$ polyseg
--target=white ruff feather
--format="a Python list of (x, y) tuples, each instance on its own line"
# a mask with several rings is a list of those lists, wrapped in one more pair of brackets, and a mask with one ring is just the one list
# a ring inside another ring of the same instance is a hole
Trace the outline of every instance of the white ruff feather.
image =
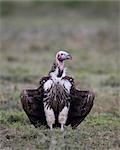
[(50, 73), (51, 76), (53, 81), (56, 83), (60, 82), (61, 79), (66, 76), (66, 68), (64, 68), (63, 73), (61, 77), (57, 77), (58, 71), (58, 69), (59, 71), (58, 66), (55, 71)]
[(54, 82), (50, 79), (46, 81), (44, 85), (44, 90), (47, 91), (45, 90), (50, 89), (53, 83)]
[(60, 84), (65, 87), (69, 94), (71, 88), (71, 84), (68, 80), (64, 79), (61, 79), (66, 76), (66, 67), (63, 71), (63, 73), (61, 77), (57, 77), (58, 71), (58, 66), (55, 71), (50, 73), (51, 77), (51, 79), (49, 79), (49, 80), (45, 82), (44, 87), (45, 92), (46, 90), (51, 88), (52, 85), (60, 83), (58, 84)]

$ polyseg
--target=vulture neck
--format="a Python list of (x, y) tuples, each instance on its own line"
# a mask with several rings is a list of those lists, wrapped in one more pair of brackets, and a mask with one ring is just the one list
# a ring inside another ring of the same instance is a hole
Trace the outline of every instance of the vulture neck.
[(61, 79), (63, 77), (65, 77), (66, 73), (66, 68), (64, 68), (64, 62), (62, 61), (55, 60), (57, 61), (55, 62), (54, 63), (51, 70), (49, 74), (51, 77), (55, 79), (55, 78), (58, 79), (56, 78)]

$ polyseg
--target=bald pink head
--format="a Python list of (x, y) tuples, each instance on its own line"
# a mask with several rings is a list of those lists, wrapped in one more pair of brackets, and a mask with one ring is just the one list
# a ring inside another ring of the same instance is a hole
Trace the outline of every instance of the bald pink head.
[(57, 51), (56, 58), (56, 62), (57, 64), (60, 68), (62, 71), (64, 68), (64, 60), (72, 59), (71, 55), (67, 52), (65, 51), (59, 51), (58, 53)]

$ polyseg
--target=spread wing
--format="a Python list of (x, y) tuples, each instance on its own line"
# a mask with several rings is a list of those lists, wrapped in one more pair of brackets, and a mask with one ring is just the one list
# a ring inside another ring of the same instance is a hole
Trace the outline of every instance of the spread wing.
[(22, 106), (30, 121), (34, 126), (42, 125), (46, 125), (46, 123), (47, 125), (44, 111), (43, 102), (43, 96), (44, 92), (43, 87), (44, 82), (46, 81), (48, 77), (44, 77), (40, 80), (40, 84), (39, 88), (35, 89), (26, 89), (22, 91), (20, 96), (21, 100)]
[(67, 125), (71, 124), (72, 127), (75, 128), (82, 122), (89, 113), (93, 105), (94, 97), (95, 97), (93, 92), (87, 91), (80, 91), (74, 88), (73, 90), (72, 88), (71, 95), (71, 99), (72, 97), (69, 113), (67, 123)]
[[(33, 125), (37, 127), (39, 125), (47, 125), (46, 119), (44, 111), (43, 100), (44, 95), (43, 84), (50, 78), (48, 77), (44, 77), (40, 80), (40, 84), (39, 88), (35, 89), (27, 89), (22, 91), (20, 96), (21, 98), (21, 100), (22, 106), (30, 121)], [(89, 91), (80, 91), (75, 88), (73, 79), (70, 77), (66, 76), (65, 79), (68, 79), (71, 83), (73, 85), (71, 89), (71, 94), (70, 109), (68, 114), (68, 118), (66, 124), (66, 125), (70, 125), (69, 124), (74, 128), (78, 126), (84, 119), (89, 113), (93, 105), (94, 95), (95, 94)]]

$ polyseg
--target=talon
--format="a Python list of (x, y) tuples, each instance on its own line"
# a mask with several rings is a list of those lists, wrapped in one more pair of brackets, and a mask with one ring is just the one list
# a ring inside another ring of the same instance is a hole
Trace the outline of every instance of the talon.
[(52, 131), (53, 127), (51, 123), (50, 128), (51, 132)]
[(61, 124), (61, 132), (65, 131), (64, 130), (64, 126), (65, 125)]

